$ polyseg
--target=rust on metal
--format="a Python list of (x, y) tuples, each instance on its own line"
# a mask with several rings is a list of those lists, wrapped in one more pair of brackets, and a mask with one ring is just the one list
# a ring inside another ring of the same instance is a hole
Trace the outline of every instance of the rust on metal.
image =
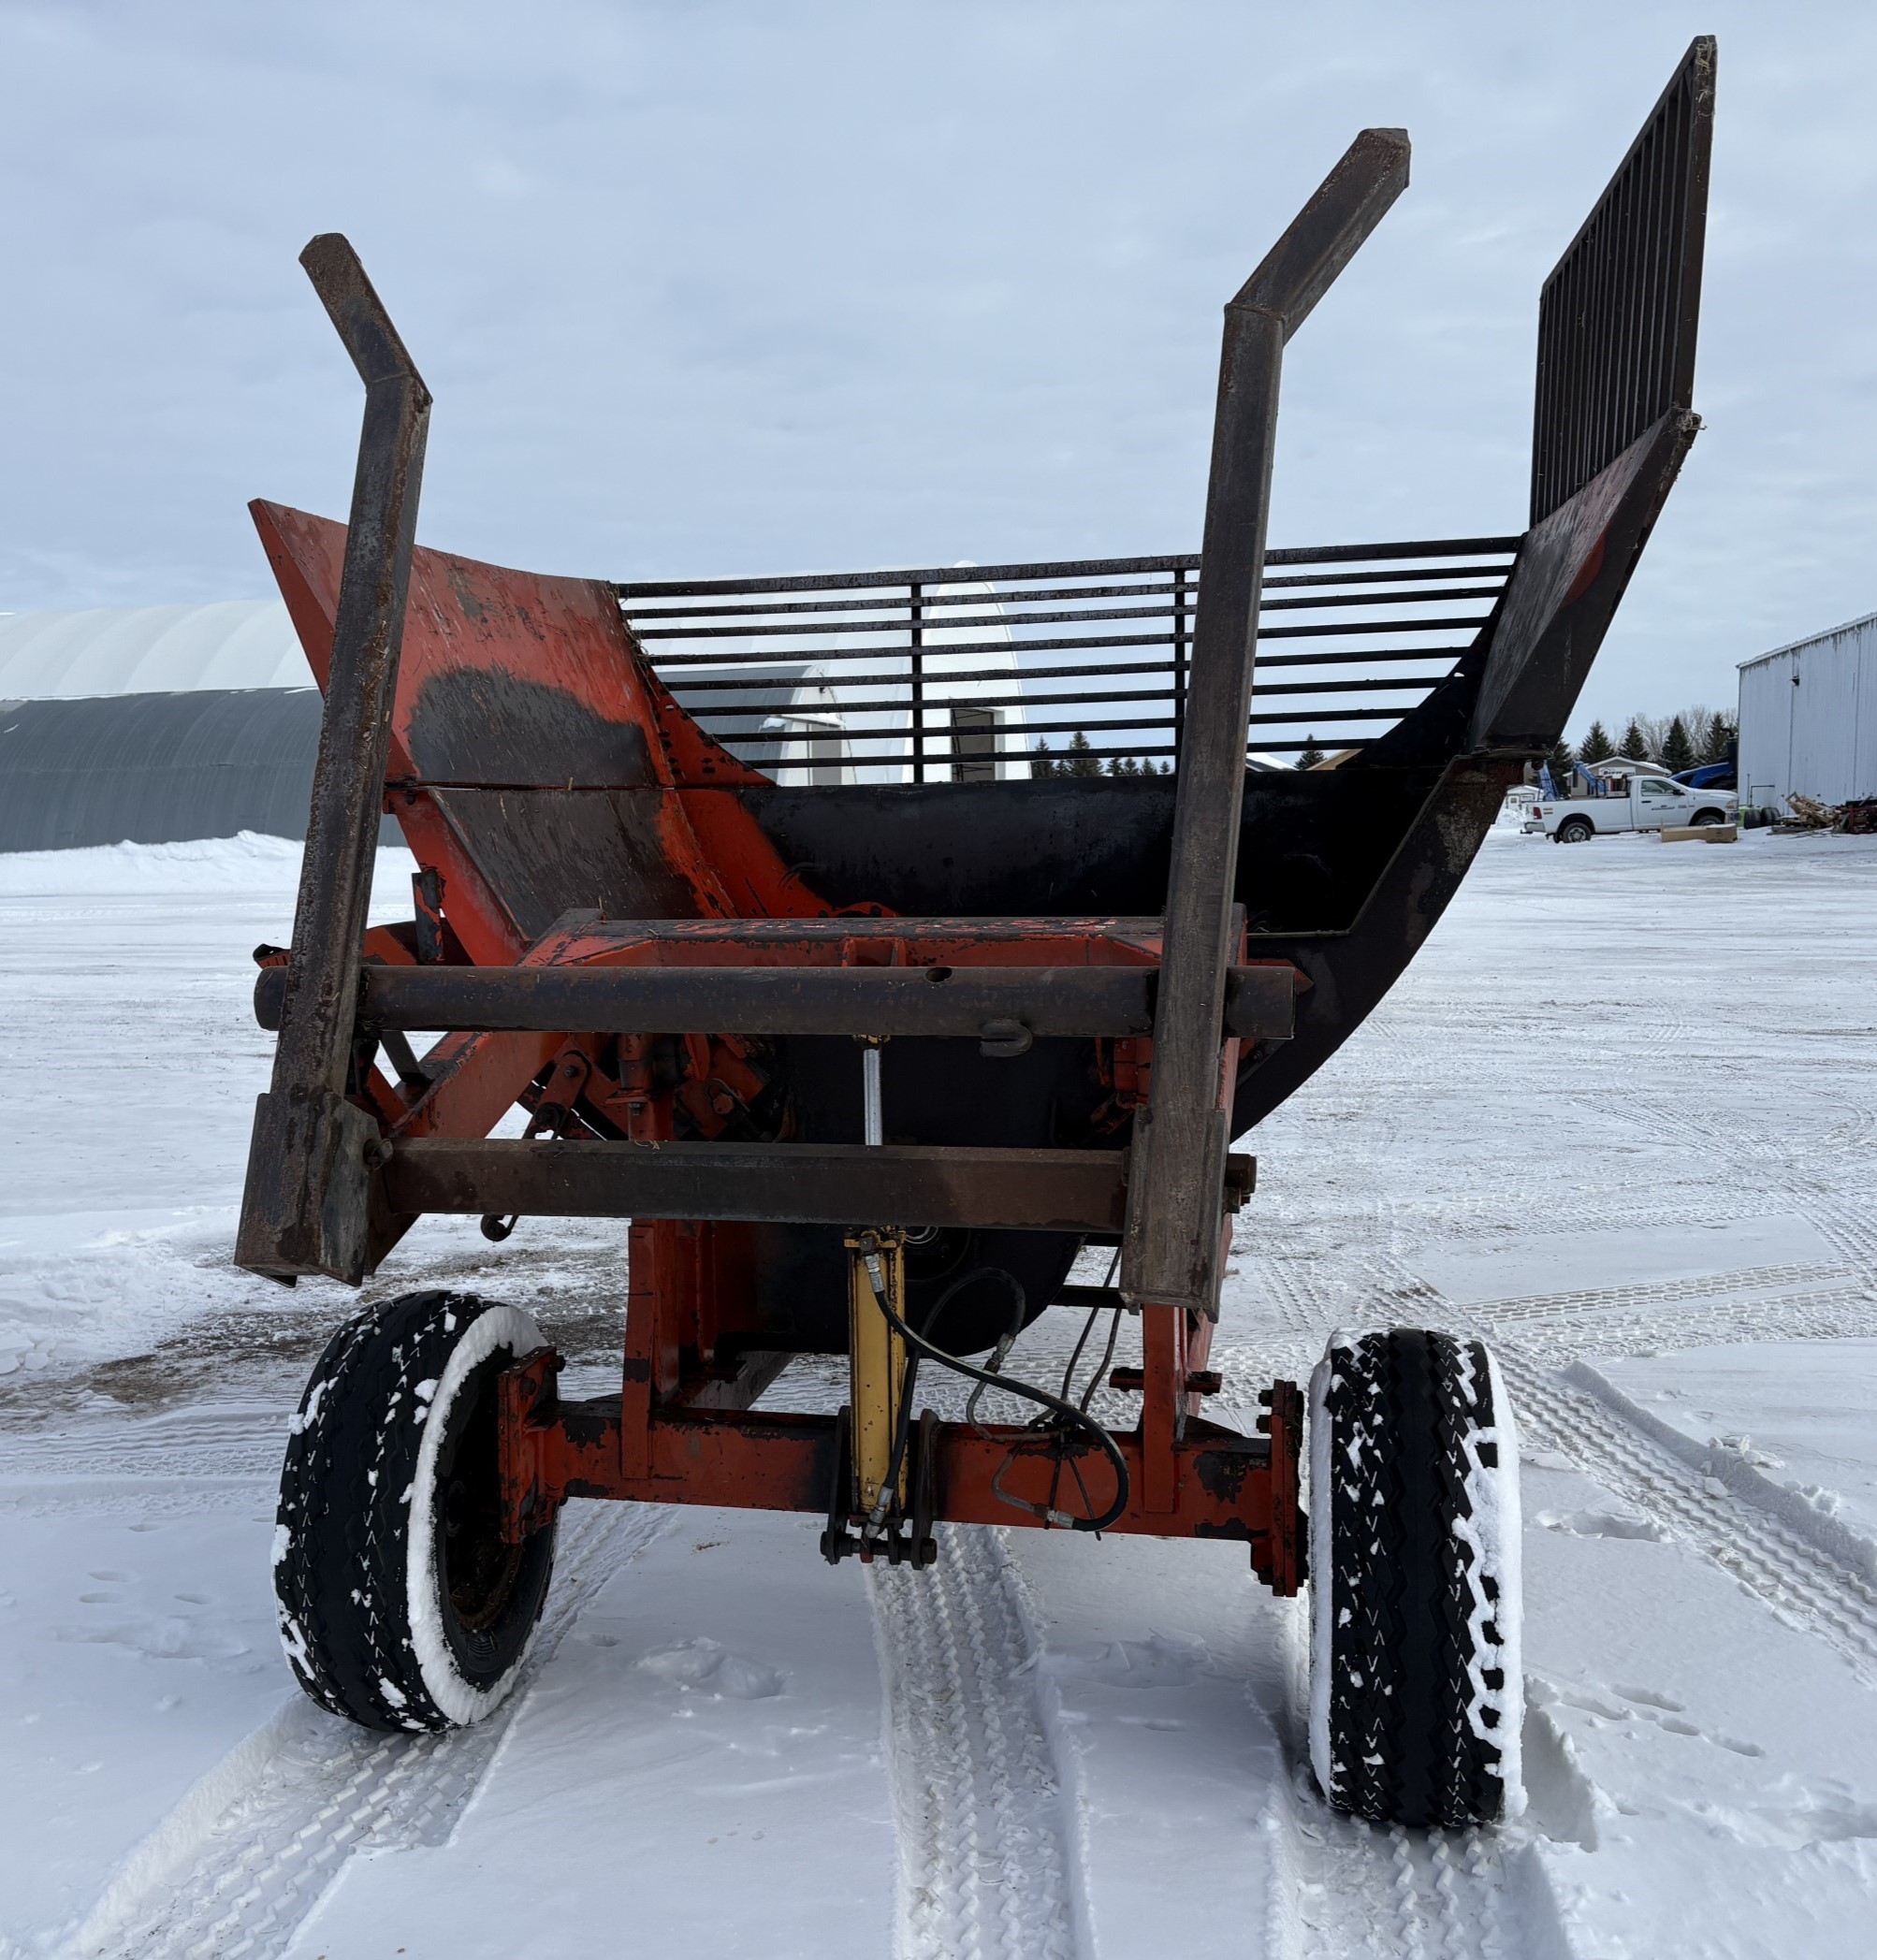
[[(503, 1534), (518, 1543), (571, 1496), (838, 1514), (852, 1455), (837, 1418), (754, 1406), (792, 1360), (851, 1351), (848, 1239), (871, 1227), (904, 1233), (905, 1325), (955, 1357), (980, 1354), (1055, 1303), (1139, 1318), (1140, 1361), (1108, 1377), (1140, 1404), (1108, 1459), (1100, 1429), (892, 1422), (904, 1499), (885, 1555), (925, 1563), (936, 1520), (1060, 1528), (1119, 1507), (1113, 1530), (1235, 1541), (1279, 1594), (1306, 1580), (1300, 1390), (1275, 1382), (1252, 1436), (1207, 1420), (1219, 1271), (1257, 1167), (1229, 1146), (1318, 1069), (1381, 1000), (1445, 911), (1510, 787), (1558, 735), (1696, 430), (1691, 392), (1712, 109), (1713, 43), (1698, 40), (1543, 295), (1528, 533), (1267, 550), (1265, 530), (1283, 348), (1406, 181), (1405, 137), (1366, 130), (1228, 307), (1202, 551), (1176, 556), (627, 584), (533, 574), (414, 546), (429, 395), (348, 245), (317, 239), (305, 263), (367, 388), (349, 524), (256, 502), (256, 527), (327, 704), (291, 951), (263, 949), (255, 1011), (279, 1037), (251, 1148), (237, 1257), (255, 1272), (363, 1280), (425, 1212), (629, 1220), (623, 1354), (615, 1395), (564, 1403), (546, 1349), (504, 1371), (498, 1398)], [(795, 757), (767, 725), (781, 670), (813, 668), (846, 724)], [(417, 862), (409, 922), (365, 927), (381, 813), (395, 817)], [(1088, 1245), (1122, 1250), (1119, 1288), (1070, 1279)], [(1327, 767), (1284, 768), (1313, 724), (1335, 750)], [(1091, 736), (1072, 773), (1056, 766), (1069, 733)], [(993, 733), (953, 715), (957, 683)], [(490, 1136), (519, 1107), (528, 1139)]]
[(336, 584), (326, 670), (329, 675), (271, 1083), (257, 1109), (237, 1241), (238, 1264), (281, 1281), (316, 1273), (357, 1283), (367, 1270), (369, 1198), (365, 1153), (376, 1127), (346, 1098), (357, 979), (391, 714), (395, 699), (430, 397), (348, 240), (332, 233), (311, 240), (300, 259), (367, 390), (350, 519)]

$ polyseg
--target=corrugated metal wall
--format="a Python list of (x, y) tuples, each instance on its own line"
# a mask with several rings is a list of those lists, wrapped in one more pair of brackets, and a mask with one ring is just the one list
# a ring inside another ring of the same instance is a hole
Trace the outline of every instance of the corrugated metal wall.
[(1739, 671), (1739, 792), (1743, 803), (1780, 805), (1794, 791), (1829, 804), (1877, 794), (1877, 614), (1743, 664)]

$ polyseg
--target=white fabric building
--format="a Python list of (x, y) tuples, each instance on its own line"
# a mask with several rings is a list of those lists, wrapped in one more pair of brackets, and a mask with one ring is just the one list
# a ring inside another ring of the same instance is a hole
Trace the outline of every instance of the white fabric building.
[(17, 614), (0, 617), (0, 701), (60, 700), (127, 694), (228, 690), (311, 688), (313, 680), (283, 602), (273, 600)]
[[(0, 615), (0, 851), (222, 836), (245, 828), (296, 838), (303, 835), (320, 719), (319, 696), (284, 605), (277, 600)], [(749, 685), (729, 699), (709, 688), (711, 670), (673, 677), (676, 694), (732, 750), (787, 782), (909, 781), (914, 736), (909, 668), (902, 654), (896, 676), (856, 681), (849, 663), (782, 662), (738, 674)], [(954, 587), (952, 593), (984, 602), (941, 612), (926, 629), (920, 721), (927, 780), (1027, 777), (1029, 769), (1016, 648), (991, 586)]]
[(1831, 631), (1765, 654), (1739, 665), (1739, 792), (1743, 805), (1778, 806), (1795, 791), (1830, 805), (1877, 794), (1877, 613)]
[(240, 601), (216, 603), (17, 614), (0, 618), (0, 850), (14, 851), (226, 836), (245, 829), (289, 837), (303, 835), (320, 719), (320, 700), (283, 603)]

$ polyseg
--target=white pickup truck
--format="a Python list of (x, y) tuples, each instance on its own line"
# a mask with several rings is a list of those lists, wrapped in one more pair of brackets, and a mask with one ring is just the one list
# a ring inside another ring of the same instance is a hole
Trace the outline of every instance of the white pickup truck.
[(1734, 793), (1711, 789), (1693, 790), (1667, 777), (1637, 775), (1630, 778), (1626, 791), (1613, 787), (1610, 793), (1592, 797), (1544, 801), (1535, 806), (1522, 828), (1529, 834), (1541, 832), (1561, 843), (1582, 842), (1598, 834), (1726, 823), (1735, 820), (1738, 799)]

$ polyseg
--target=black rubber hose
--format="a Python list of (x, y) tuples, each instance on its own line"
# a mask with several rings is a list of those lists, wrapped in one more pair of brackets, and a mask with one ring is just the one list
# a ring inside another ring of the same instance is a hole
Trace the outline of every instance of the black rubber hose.
[(1108, 1509), (1098, 1517), (1078, 1518), (1012, 1499), (1011, 1503), (1077, 1531), (1097, 1532), (1111, 1528), (1127, 1511), (1130, 1495), (1130, 1479), (1125, 1457), (1105, 1427), (1070, 1402), (1031, 1384), (981, 1369), (936, 1346), (924, 1335), (914, 1330), (890, 1305), (868, 1271), (869, 1284), (883, 1314), (896, 1333), (918, 1353), (971, 1380), (1015, 1394), (1056, 1414), (1065, 1422), (1088, 1433), (1111, 1459), (1116, 1476), (1116, 1492)]
[[(916, 1351), (909, 1359), (901, 1388), (901, 1404), (895, 1443), (883, 1488), (895, 1490), (910, 1436), (912, 1402), (920, 1357)], [(1015, 1294), (1016, 1312), (1014, 1317), (1017, 1328), (1021, 1326), (1025, 1302), (1024, 1290), (1014, 1277), (1002, 1269), (980, 1268), (962, 1275), (947, 1285), (924, 1314), (922, 1331), (929, 1331), (940, 1313), (958, 1294), (981, 1279), (1003, 1279)], [(879, 1299), (869, 1270), (869, 1285)]]

